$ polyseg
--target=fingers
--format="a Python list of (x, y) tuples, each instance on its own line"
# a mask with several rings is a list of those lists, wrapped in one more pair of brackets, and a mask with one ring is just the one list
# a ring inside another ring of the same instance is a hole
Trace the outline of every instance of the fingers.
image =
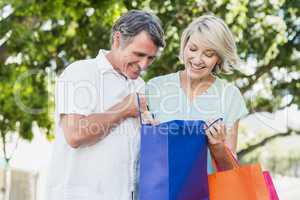
[(140, 111), (143, 112), (147, 111), (148, 109), (147, 110), (147, 105), (146, 96), (144, 94), (138, 93), (138, 99), (139, 97), (138, 101), (139, 100)]
[(141, 113), (142, 119), (144, 124), (158, 125), (160, 122), (158, 120), (154, 120), (151, 113), (148, 111), (144, 111), (146, 112)]
[(214, 125), (208, 129), (209, 135), (210, 133), (213, 137), (217, 138), (219, 136), (220, 132), (220, 128), (217, 124), (215, 125)]
[(160, 121), (156, 120), (152, 120), (151, 124), (155, 126), (160, 124)]
[(147, 100), (145, 95), (140, 93), (138, 94), (140, 105), (140, 110), (143, 123), (145, 124), (158, 125), (160, 122), (156, 120), (155, 121), (152, 114), (149, 110), (147, 104)]
[(212, 144), (221, 143), (225, 141), (226, 135), (226, 131), (224, 123), (221, 121), (220, 121), (213, 123), (210, 127), (210, 124), (213, 122), (209, 121), (207, 122), (208, 126), (208, 128), (206, 125), (206, 131), (205, 131), (209, 141)]
[(144, 112), (148, 110), (147, 107), (146, 97), (143, 95), (141, 96), (140, 97), (140, 108), (141, 112)]
[(147, 120), (143, 120), (143, 124), (151, 124), (153, 126), (159, 125), (161, 123), (157, 120), (153, 120), (145, 119)]
[[(146, 99), (146, 96), (143, 94), (138, 93), (138, 96), (137, 93), (132, 93), (125, 97), (121, 103), (120, 107), (126, 111), (126, 116), (129, 117), (140, 117), (139, 114), (142, 114), (148, 111)], [(153, 120), (151, 113), (149, 119)], [(156, 123), (151, 121), (151, 124)], [(148, 117), (146, 117), (146, 121), (147, 119)], [(148, 114), (146, 115), (148, 116)]]
[(225, 141), (226, 137), (226, 128), (224, 123), (222, 123), (224, 122), (220, 123), (220, 128), (222, 139), (223, 137)]

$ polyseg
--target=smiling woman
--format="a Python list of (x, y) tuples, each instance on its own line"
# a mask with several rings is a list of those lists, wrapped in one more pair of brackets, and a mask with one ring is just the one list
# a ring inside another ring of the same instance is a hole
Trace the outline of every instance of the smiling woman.
[(204, 77), (209, 75), (215, 67), (215, 66), (220, 64), (221, 60), (215, 50), (212, 49), (211, 50), (207, 44), (206, 46), (204, 41), (201, 41), (201, 37), (196, 33), (192, 34), (185, 48), (184, 49), (184, 61), (187, 68), (187, 73), (189, 73), (189, 76), (193, 78), (194, 79), (199, 79), (204, 78)]
[[(163, 122), (174, 120), (205, 120), (209, 125), (211, 120), (223, 118), (205, 131), (208, 138), (210, 145), (228, 146), (234, 151), (236, 150), (239, 119), (245, 116), (248, 112), (243, 98), (238, 88), (224, 80), (220, 79), (217, 75), (222, 72), (228, 73), (239, 64), (239, 60), (233, 36), (226, 24), (219, 18), (212, 15), (204, 15), (194, 20), (184, 31), (181, 38), (180, 59), (185, 66), (185, 70), (151, 79), (147, 84), (146, 91), (150, 111), (152, 112), (158, 121)], [(209, 153), (208, 160), (208, 173), (213, 171)]]
[(237, 53), (236, 46), (233, 35), (223, 20), (214, 16), (210, 15), (204, 15), (194, 20), (184, 31), (182, 35), (181, 42), (180, 53), (179, 58), (185, 65), (187, 60), (186, 55), (190, 52), (186, 51), (189, 50), (196, 53), (196, 55), (201, 56), (201, 52), (196, 51), (203, 50), (205, 57), (218, 57), (218, 60), (213, 67), (213, 72), (223, 72), (228, 73), (239, 64), (240, 59)]

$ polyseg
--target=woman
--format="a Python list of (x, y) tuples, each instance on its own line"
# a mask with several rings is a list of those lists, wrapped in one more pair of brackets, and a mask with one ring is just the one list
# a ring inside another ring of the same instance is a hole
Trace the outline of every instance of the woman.
[[(238, 88), (222, 79), (216, 76), (221, 73), (229, 73), (238, 65), (239, 61), (233, 35), (222, 19), (212, 15), (204, 15), (193, 21), (184, 31), (181, 38), (180, 59), (186, 68), (182, 71), (154, 78), (147, 83), (146, 92), (149, 109), (154, 115), (156, 120), (163, 122), (177, 119), (190, 120), (204, 120), (209, 124), (217, 119), (221, 119), (206, 129), (210, 146), (214, 146), (226, 144), (232, 151), (236, 151), (239, 120), (248, 113), (244, 100)], [(213, 172), (210, 156), (208, 156), (208, 173)]]

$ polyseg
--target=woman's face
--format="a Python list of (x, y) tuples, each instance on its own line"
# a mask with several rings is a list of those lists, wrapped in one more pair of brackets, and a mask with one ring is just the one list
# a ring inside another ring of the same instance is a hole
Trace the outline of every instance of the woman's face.
[(185, 70), (190, 79), (201, 79), (205, 78), (209, 76), (216, 65), (220, 63), (220, 59), (216, 52), (213, 49), (209, 48), (205, 42), (203, 42), (198, 34), (192, 34), (184, 49), (183, 57), (185, 66)]

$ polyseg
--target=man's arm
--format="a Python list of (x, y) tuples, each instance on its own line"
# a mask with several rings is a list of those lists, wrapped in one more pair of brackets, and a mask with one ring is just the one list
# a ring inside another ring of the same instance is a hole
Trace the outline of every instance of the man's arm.
[[(136, 103), (136, 94), (132, 94), (127, 96), (124, 100), (110, 108), (110, 109), (103, 113), (97, 113), (86, 116), (78, 114), (69, 114), (61, 115), (61, 119), (60, 124), (61, 125), (67, 142), (71, 147), (76, 148), (82, 145), (89, 145), (94, 144), (102, 139), (107, 135), (108, 135), (112, 128), (118, 125), (122, 121), (129, 117), (138, 117), (138, 111)], [(140, 99), (141, 105), (141, 109), (145, 111), (145, 99), (144, 97)]]

